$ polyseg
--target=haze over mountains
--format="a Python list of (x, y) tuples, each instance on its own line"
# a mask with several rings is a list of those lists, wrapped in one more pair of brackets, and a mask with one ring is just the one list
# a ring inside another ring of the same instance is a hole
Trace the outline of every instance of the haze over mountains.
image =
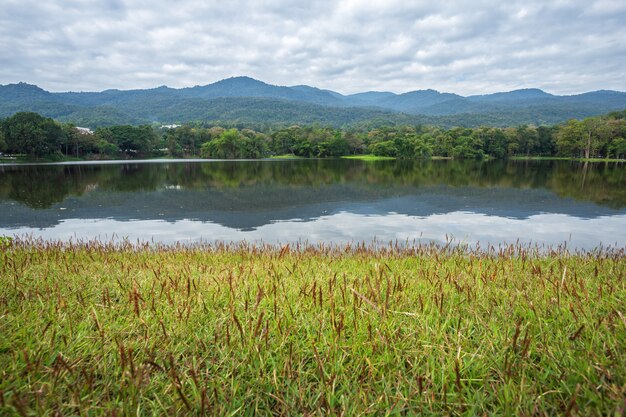
[(555, 124), (571, 118), (583, 118), (626, 108), (626, 92), (603, 90), (568, 96), (556, 96), (537, 89), (525, 89), (499, 93), (464, 97), (456, 94), (439, 92), (434, 90), (421, 90), (398, 94), (387, 92), (367, 92), (348, 95), (304, 85), (288, 87), (271, 85), (248, 77), (234, 77), (203, 86), (176, 89), (163, 86), (151, 89), (53, 93), (26, 83), (0, 85), (0, 117), (7, 117), (19, 111), (34, 111), (46, 116), (84, 126), (94, 127), (118, 124), (206, 122), (224, 122), (244, 124), (308, 124), (315, 123), (342, 126), (364, 123), (373, 124), (412, 124), (425, 123), (446, 126), (471, 126), (484, 125), (499, 126), (525, 124)]

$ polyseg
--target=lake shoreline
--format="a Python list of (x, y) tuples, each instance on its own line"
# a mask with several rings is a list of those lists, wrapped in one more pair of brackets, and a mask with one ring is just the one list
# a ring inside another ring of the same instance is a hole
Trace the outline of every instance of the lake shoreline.
[[(156, 157), (150, 158), (150, 157), (134, 159), (97, 159), (63, 158), (58, 160), (54, 159), (24, 159), (18, 158), (14, 159), (0, 158), (0, 166), (5, 165), (47, 165), (51, 164), (88, 163), (94, 164), (99, 163), (130, 163), (153, 162), (200, 162), (223, 161), (261, 161), (272, 160), (276, 161), (303, 160), (325, 160), (340, 159), (370, 161), (395, 160), (403, 160), (403, 158), (383, 156), (378, 156), (370, 154), (364, 154), (362, 155), (349, 155), (333, 158), (324, 158), (304, 157), (293, 155), (280, 155), (254, 159), (247, 158), (239, 159), (201, 158), (196, 157), (184, 158)], [(558, 161), (591, 162), (625, 163), (626, 159), (604, 158), (582, 158), (560, 157), (524, 156), (513, 156), (508, 158), (485, 158), (481, 161), (493, 160), (508, 161), (506, 160), (521, 161)], [(429, 158), (419, 159), (406, 159), (408, 160), (422, 161), (434, 160), (458, 160), (452, 157), (434, 156)]]

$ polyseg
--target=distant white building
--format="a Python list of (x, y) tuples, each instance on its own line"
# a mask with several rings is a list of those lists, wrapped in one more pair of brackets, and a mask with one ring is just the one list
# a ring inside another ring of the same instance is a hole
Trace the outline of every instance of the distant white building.
[(168, 129), (172, 129), (177, 128), (182, 126), (178, 124), (171, 124), (169, 125), (162, 125), (161, 128)]
[(76, 127), (76, 131), (77, 129), (79, 132), (79, 133), (87, 135), (93, 135), (94, 133), (91, 129), (84, 127)]

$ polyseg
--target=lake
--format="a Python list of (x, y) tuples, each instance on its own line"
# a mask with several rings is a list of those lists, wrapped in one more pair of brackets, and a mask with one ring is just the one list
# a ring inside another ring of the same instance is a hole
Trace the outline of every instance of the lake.
[(167, 243), (222, 242), (244, 241), (271, 244), (298, 242), (339, 244), (348, 242), (453, 243), (486, 246), (519, 242), (543, 247), (563, 245), (571, 249), (626, 246), (626, 168), (622, 163), (584, 163), (568, 161), (364, 161), (340, 159), (334, 160), (201, 161), (197, 160), (123, 161), (83, 163), (0, 165), (0, 235), (32, 237), (67, 241), (98, 239), (106, 241), (126, 239)]

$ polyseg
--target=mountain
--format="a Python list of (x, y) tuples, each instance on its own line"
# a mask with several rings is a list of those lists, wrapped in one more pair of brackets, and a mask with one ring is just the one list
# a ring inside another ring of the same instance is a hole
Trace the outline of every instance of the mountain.
[(566, 96), (562, 96), (563, 100), (569, 103), (576, 104), (591, 104), (603, 106), (622, 107), (624, 106), (624, 97), (626, 93), (622, 92), (607, 90), (600, 90), (576, 95)]
[(437, 91), (428, 89), (430, 90), (424, 90), (414, 91), (389, 97), (380, 101), (380, 105), (383, 107), (412, 114), (418, 114), (422, 113), (431, 106), (437, 105), (442, 103), (463, 98), (455, 94), (445, 93), (441, 93)]
[(358, 93), (347, 96), (345, 96), (345, 100), (349, 103), (356, 106), (367, 106), (365, 105), (376, 106), (380, 102), (388, 98), (396, 96), (396, 94), (389, 92), (383, 92), (369, 91), (371, 92)]
[(342, 104), (341, 99), (328, 92), (315, 88), (307, 86), (302, 86), (288, 87), (271, 85), (254, 79), (249, 77), (232, 77), (204, 86), (197, 86), (190, 88), (184, 88), (180, 90), (181, 96), (208, 99), (231, 97), (250, 97), (280, 99), (306, 102), (318, 104), (339, 106)]
[(520, 89), (507, 92), (501, 92), (492, 94), (471, 96), (467, 97), (470, 101), (486, 103), (519, 101), (543, 99), (554, 97), (556, 97), (539, 89), (530, 88), (528, 89)]
[(23, 99), (37, 99), (48, 98), (52, 97), (52, 93), (46, 91), (35, 85), (29, 84), (22, 82), (16, 84), (0, 85), (0, 97), (5, 97), (12, 98), (16, 100)]
[(100, 92), (74, 92), (52, 93), (33, 85), (24, 83), (0, 85), (0, 117), (9, 116), (19, 111), (34, 111), (46, 116), (91, 127), (121, 124), (200, 122), (224, 122), (244, 124), (294, 124), (315, 123), (341, 126), (367, 123), (371, 125), (392, 124), (435, 124), (447, 127), (487, 125), (498, 126), (525, 124), (555, 124), (571, 118), (583, 118), (626, 108), (626, 92), (603, 90), (568, 96), (553, 95), (538, 89), (524, 89), (483, 95), (465, 96), (428, 89), (399, 94), (373, 91), (348, 95), (304, 85), (289, 86), (276, 86), (248, 77), (242, 76), (225, 79), (211, 84), (177, 89), (164, 86), (148, 89), (122, 90), (111, 89)]

